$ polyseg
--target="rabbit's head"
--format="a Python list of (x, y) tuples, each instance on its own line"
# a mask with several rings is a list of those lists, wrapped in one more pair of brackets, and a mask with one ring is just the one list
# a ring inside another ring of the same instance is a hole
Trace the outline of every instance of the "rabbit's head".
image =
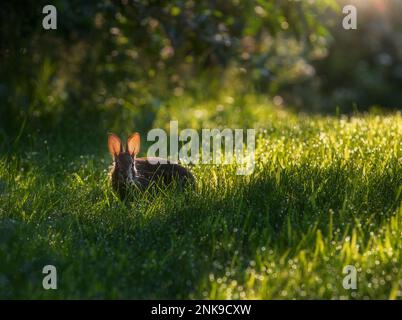
[(127, 140), (125, 151), (120, 139), (117, 135), (112, 133), (108, 135), (108, 145), (109, 151), (113, 158), (113, 165), (111, 173), (112, 183), (114, 188), (118, 191), (126, 185), (129, 184), (135, 184), (137, 179), (137, 174), (135, 166), (135, 156), (139, 153), (140, 147), (140, 135), (137, 133), (132, 134)]

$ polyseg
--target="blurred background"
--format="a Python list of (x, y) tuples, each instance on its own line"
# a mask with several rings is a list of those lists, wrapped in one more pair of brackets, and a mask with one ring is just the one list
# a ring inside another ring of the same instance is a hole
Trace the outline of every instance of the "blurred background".
[[(335, 114), (368, 111), (385, 112), (402, 108), (402, 0), (329, 0), (291, 1), (284, 0), (250, 1), (230, 0), (196, 1), (108, 0), (94, 1), (56, 0), (51, 3), (57, 8), (57, 30), (43, 30), (42, 25), (44, 1), (8, 1), (0, 6), (0, 145), (4, 145), (25, 135), (87, 130), (103, 136), (106, 130), (145, 130), (165, 123), (185, 112), (191, 125), (202, 123), (205, 112), (218, 124), (231, 125), (230, 114), (243, 106), (263, 101), (266, 108), (288, 109), (305, 113)], [(358, 30), (343, 30), (342, 25), (342, 7), (347, 4), (355, 4), (358, 10)]]

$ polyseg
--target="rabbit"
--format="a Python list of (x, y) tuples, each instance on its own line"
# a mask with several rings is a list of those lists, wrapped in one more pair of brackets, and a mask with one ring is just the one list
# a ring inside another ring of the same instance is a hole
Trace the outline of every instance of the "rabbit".
[(195, 178), (189, 170), (178, 164), (171, 163), (167, 160), (159, 158), (135, 158), (139, 152), (141, 139), (139, 133), (136, 132), (128, 137), (125, 150), (124, 151), (120, 138), (111, 132), (108, 136), (108, 149), (113, 158), (113, 162), (109, 174), (113, 189), (118, 194), (121, 199), (125, 199), (130, 192), (130, 188), (137, 188), (142, 191), (147, 190), (152, 184), (161, 185), (168, 185), (175, 180), (179, 186), (195, 185)]

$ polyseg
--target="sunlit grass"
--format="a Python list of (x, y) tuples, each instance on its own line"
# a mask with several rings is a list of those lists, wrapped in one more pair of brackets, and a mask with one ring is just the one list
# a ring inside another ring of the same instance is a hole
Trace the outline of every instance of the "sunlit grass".
[[(198, 298), (209, 299), (370, 298), (400, 298), (401, 289), (402, 219), (401, 195), (402, 191), (402, 115), (341, 117), (297, 116), (250, 99), (239, 102), (226, 97), (222, 101), (210, 102), (184, 111), (185, 104), (170, 109), (170, 116), (179, 120), (180, 127), (258, 127), (256, 166), (252, 176), (235, 176), (235, 166), (196, 166), (192, 168), (197, 180), (197, 190), (178, 195), (169, 190), (157, 195), (145, 194), (127, 206), (121, 203), (112, 192), (107, 180), (108, 158), (105, 145), (100, 145), (98, 154), (91, 154), (84, 143), (81, 154), (77, 156), (58, 140), (45, 143), (38, 137), (35, 145), (18, 152), (0, 155), (0, 298)], [(42, 267), (47, 264), (55, 264), (59, 276), (58, 291), (42, 290)], [(342, 287), (343, 267), (354, 264), (358, 271), (358, 290), (346, 290)], [(154, 125), (164, 127), (169, 117), (161, 110)], [(233, 113), (224, 110), (229, 104)]]

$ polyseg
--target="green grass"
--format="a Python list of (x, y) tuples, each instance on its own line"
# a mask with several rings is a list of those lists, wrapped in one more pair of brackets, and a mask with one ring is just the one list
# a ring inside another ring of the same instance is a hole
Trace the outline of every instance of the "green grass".
[[(401, 204), (402, 182), (402, 114), (382, 115), (356, 115), (352, 118), (295, 115), (256, 101), (242, 101), (248, 108), (242, 108), (230, 99), (225, 104), (233, 104), (230, 110), (220, 107), (215, 110), (216, 102), (193, 106), (191, 114), (185, 103), (165, 113), (159, 111), (154, 126), (166, 126), (170, 117), (179, 119), (180, 128), (221, 126), (262, 128), (257, 140), (256, 167), (251, 176), (235, 176), (235, 166), (196, 166), (191, 168), (197, 179), (197, 190), (178, 195), (169, 190), (156, 195), (145, 194), (128, 205), (121, 203), (113, 193), (107, 179), (108, 155), (104, 136), (99, 137), (96, 144), (84, 137), (79, 144), (56, 136), (45, 142), (41, 135), (32, 136), (29, 144), (20, 139), (14, 150), (0, 153), (0, 298), (141, 298), (261, 299), (320, 298), (349, 299), (357, 298), (384, 299), (401, 297), (402, 283), (402, 209)], [(42, 267), (53, 263), (58, 269), (58, 290), (42, 290)], [(358, 290), (344, 290), (342, 268), (353, 264), (358, 270)]]

